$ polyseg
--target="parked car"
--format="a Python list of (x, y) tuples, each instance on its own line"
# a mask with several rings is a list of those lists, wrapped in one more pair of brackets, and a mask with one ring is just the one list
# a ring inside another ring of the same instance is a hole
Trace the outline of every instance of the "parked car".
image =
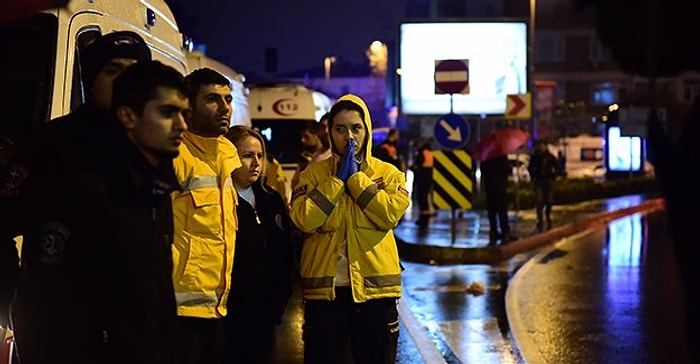
[(606, 170), (602, 162), (597, 162), (579, 168), (573, 169), (567, 171), (567, 178), (587, 178), (602, 179), (605, 175)]

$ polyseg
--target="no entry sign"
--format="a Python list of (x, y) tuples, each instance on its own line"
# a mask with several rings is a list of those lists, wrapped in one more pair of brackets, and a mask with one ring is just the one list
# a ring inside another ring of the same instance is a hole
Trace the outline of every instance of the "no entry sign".
[(435, 94), (469, 94), (469, 60), (435, 60)]

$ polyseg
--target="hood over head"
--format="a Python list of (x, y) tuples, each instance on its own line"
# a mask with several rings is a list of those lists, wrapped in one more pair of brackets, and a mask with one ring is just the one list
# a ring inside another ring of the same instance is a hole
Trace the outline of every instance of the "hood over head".
[(333, 105), (329, 113), (328, 128), (330, 136), (331, 148), (335, 155), (336, 151), (334, 140), (332, 136), (333, 119), (341, 110), (352, 110), (347, 107), (348, 102), (356, 105), (362, 110), (361, 117), (366, 128), (366, 135), (364, 143), (362, 146), (358, 146), (362, 151), (360, 158), (361, 161), (371, 157), (372, 143), (372, 124), (370, 114), (364, 101), (359, 97), (353, 94), (347, 94), (340, 97)]

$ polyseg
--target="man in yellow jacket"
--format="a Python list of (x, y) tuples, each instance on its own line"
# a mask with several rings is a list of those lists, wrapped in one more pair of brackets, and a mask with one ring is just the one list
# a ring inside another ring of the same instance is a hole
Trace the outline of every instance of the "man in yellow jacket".
[(371, 120), (365, 102), (355, 95), (344, 95), (334, 104), (330, 111), (329, 126), (333, 157), (311, 164), (301, 173), (299, 183), (293, 193), (290, 215), (295, 225), (306, 234), (301, 254), (300, 269), (305, 303), (303, 335), (305, 363), (333, 363), (344, 362), (346, 343), (351, 342), (355, 363), (395, 363), (399, 327), (396, 303), (401, 294), (401, 268), (393, 230), (409, 205), (409, 198), (404, 173), (392, 165), (371, 156)]
[(199, 364), (221, 363), (223, 359), (223, 317), (227, 314), (226, 305), (233, 263), (237, 221), (236, 213), (237, 197), (230, 173), (241, 165), (235, 146), (223, 136), (228, 130), (232, 113), (232, 99), (230, 82), (224, 76), (210, 69), (204, 68), (193, 72), (186, 77), (192, 113), (187, 119), (188, 131), (184, 133), (179, 155), (174, 161), (174, 169), (182, 190), (173, 194), (174, 237), (173, 250), (173, 279), (176, 297), (178, 315), (181, 323), (185, 356), (183, 363)]

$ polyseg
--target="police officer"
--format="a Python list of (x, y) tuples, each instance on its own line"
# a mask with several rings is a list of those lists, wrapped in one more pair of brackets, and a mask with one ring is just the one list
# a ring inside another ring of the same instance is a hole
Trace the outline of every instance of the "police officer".
[(47, 172), (48, 176), (61, 165), (55, 161), (75, 160), (76, 164), (80, 156), (92, 154), (93, 150), (95, 138), (99, 134), (95, 129), (101, 121), (108, 119), (112, 92), (112, 81), (128, 66), (138, 61), (151, 59), (151, 53), (145, 42), (138, 34), (126, 30), (107, 34), (86, 46), (80, 54), (80, 67), (84, 86), (87, 90), (87, 101), (72, 113), (41, 126), (30, 141), (23, 145), (19, 145), (17, 152), (6, 168), (0, 171), (0, 217), (3, 222), (0, 227), (0, 325), (7, 320), (7, 308), (12, 297), (19, 267), (18, 255), (13, 238), (18, 235), (19, 218), (24, 207), (19, 201), (23, 183), (28, 176), (38, 171)]

